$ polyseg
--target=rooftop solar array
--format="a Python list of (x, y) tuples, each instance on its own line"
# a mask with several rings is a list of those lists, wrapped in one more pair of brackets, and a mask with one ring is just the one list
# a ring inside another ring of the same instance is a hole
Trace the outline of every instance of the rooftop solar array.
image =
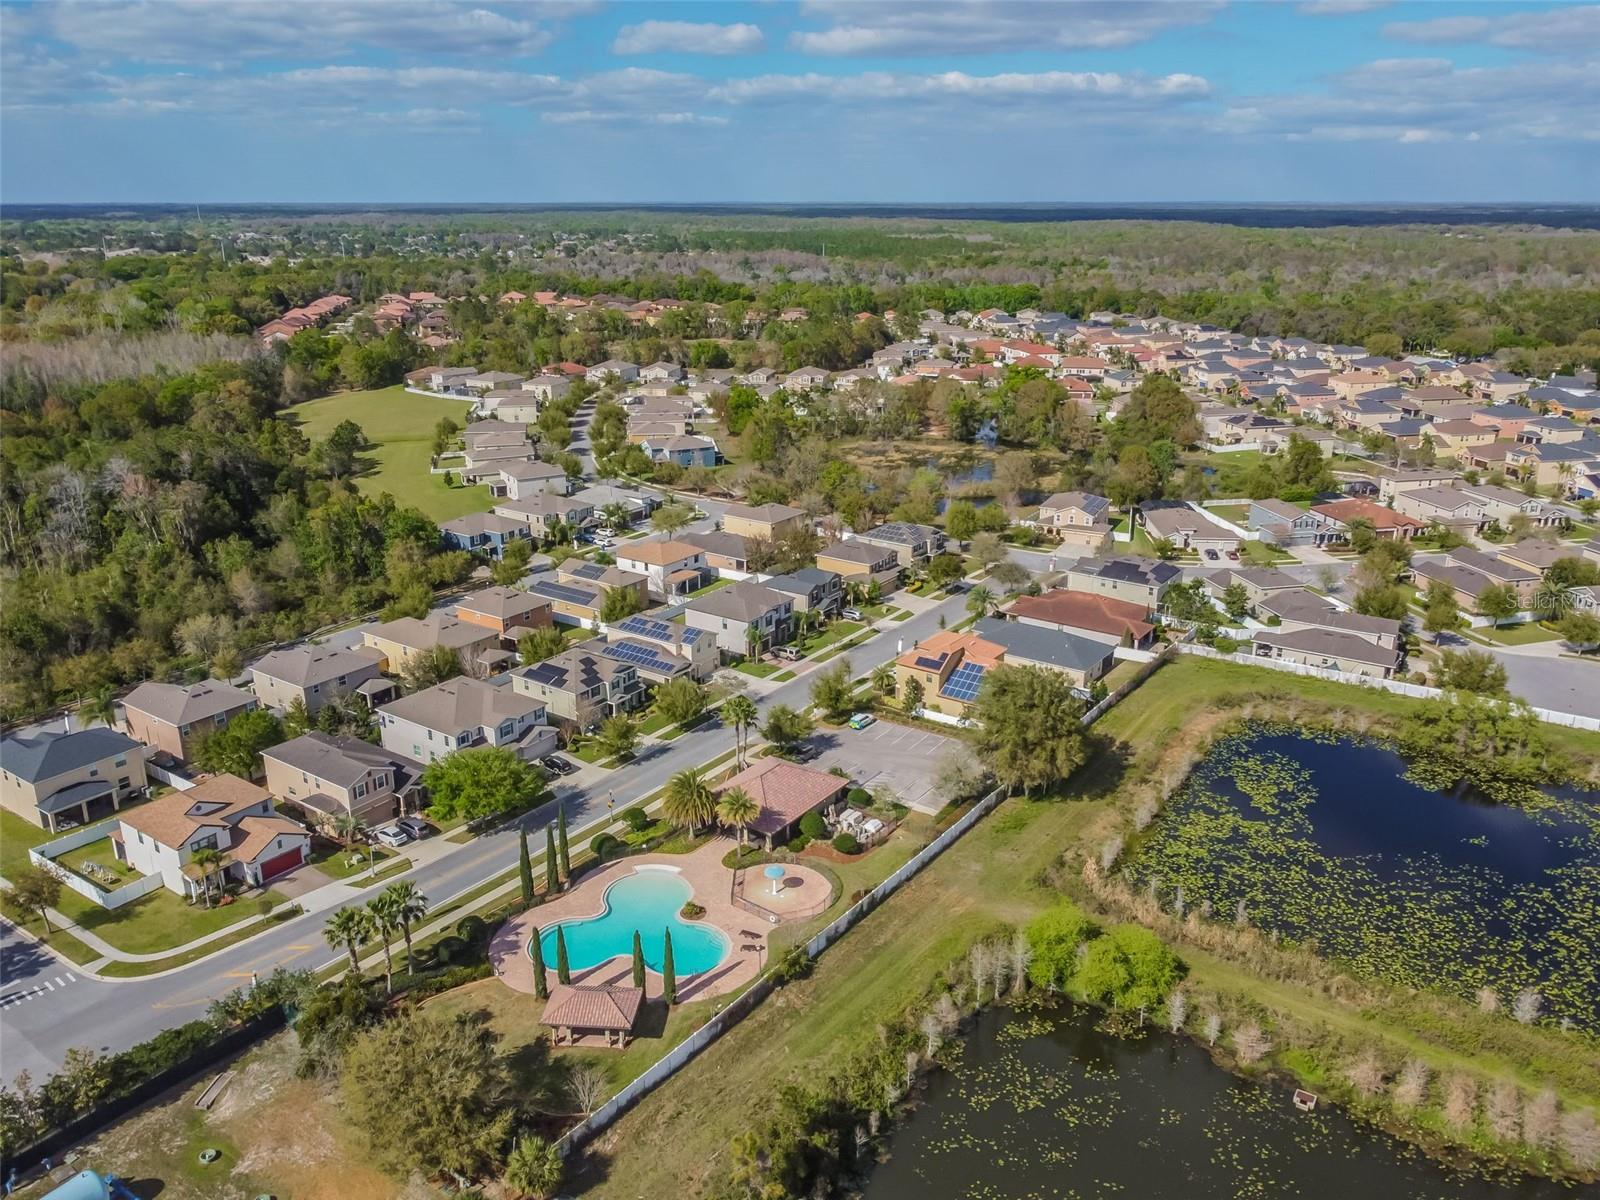
[(578, 605), (591, 606), (597, 598), (596, 594), (590, 589), (574, 587), (569, 585), (551, 581), (540, 581), (533, 584), (530, 589), (532, 593)]
[(941, 695), (949, 699), (964, 702), (971, 702), (976, 698), (986, 669), (982, 664), (968, 663), (959, 667), (951, 675), (941, 691)]
[(681, 663), (665, 657), (650, 647), (624, 641), (609, 644), (602, 648), (601, 652), (604, 656), (651, 671), (664, 674), (674, 674), (683, 667)]
[(915, 661), (915, 666), (920, 669), (935, 671), (939, 670), (945, 661), (947, 656), (941, 655), (937, 657), (919, 656)]
[(674, 640), (674, 632), (675, 626), (670, 623), (639, 615), (631, 615), (616, 626), (620, 632), (658, 640)]

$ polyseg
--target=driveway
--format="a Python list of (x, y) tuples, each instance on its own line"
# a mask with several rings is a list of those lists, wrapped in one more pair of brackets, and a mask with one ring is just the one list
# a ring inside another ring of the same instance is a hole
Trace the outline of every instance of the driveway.
[(863, 730), (845, 728), (824, 730), (811, 740), (821, 751), (810, 764), (824, 770), (837, 766), (849, 772), (853, 781), (869, 790), (879, 783), (891, 788), (903, 804), (930, 815), (938, 812), (945, 803), (934, 792), (933, 775), (941, 755), (949, 748), (966, 749), (957, 738), (881, 720)]

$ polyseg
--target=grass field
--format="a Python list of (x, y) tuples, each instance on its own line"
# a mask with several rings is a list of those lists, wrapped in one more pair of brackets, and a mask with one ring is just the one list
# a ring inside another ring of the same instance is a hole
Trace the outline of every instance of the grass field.
[(300, 422), (301, 431), (313, 440), (324, 438), (339, 422), (349, 419), (361, 427), (372, 446), (360, 456), (364, 469), (357, 482), (362, 491), (371, 494), (390, 492), (398, 501), (416, 507), (438, 522), (490, 508), (489, 490), (482, 486), (450, 488), (443, 477), (429, 474), (434, 428), (440, 418), (448, 416), (463, 424), (471, 405), (464, 400), (424, 397), (397, 386), (379, 390), (341, 393), (301, 404), (286, 411)]
[[(651, 1194), (697, 1195), (726, 1163), (729, 1140), (759, 1123), (764, 1101), (789, 1083), (817, 1083), (872, 1037), (874, 1028), (912, 1009), (974, 941), (1025, 921), (1060, 895), (1044, 881), (1047, 872), (1107, 814), (1120, 781), (1134, 767), (1153, 760), (1190, 722), (1225, 698), (1272, 693), (1327, 707), (1393, 717), (1413, 702), (1385, 693), (1261, 671), (1237, 664), (1185, 659), (1164, 668), (1095, 727), (1100, 751), (1059, 796), (1038, 800), (1012, 798), (821, 957), (809, 979), (789, 985), (674, 1078), (643, 1101), (600, 1139), (587, 1195), (617, 1198)], [(1296, 984), (1263, 980), (1185, 946), (1192, 980), (1247, 993), (1267, 1009), (1366, 1032), (1393, 1033), (1382, 1016), (1335, 1004)], [(1408, 1029), (1399, 1034), (1442, 1065), (1466, 1053)], [(1584, 748), (1593, 755), (1598, 739), (1579, 734)], [(739, 1104), (718, 1103), (716, 1097), (739, 1096)], [(1553, 741), (1570, 731), (1551, 728)]]

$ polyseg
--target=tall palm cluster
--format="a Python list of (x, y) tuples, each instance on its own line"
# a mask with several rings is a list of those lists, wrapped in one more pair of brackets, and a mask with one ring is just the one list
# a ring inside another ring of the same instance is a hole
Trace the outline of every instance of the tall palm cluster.
[(359, 949), (375, 938), (381, 938), (385, 964), (386, 993), (392, 994), (393, 961), (391, 949), (394, 935), (398, 933), (404, 941), (408, 971), (413, 963), (412, 929), (427, 913), (427, 900), (410, 880), (402, 880), (390, 885), (363, 906), (357, 905), (338, 910), (329, 920), (324, 930), (325, 940), (331, 949), (344, 949), (349, 956), (351, 972), (360, 975)]

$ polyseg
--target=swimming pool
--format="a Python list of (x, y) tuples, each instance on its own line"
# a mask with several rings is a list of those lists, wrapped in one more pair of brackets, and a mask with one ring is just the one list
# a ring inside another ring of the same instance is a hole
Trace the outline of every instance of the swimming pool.
[(555, 923), (540, 931), (543, 962), (553, 971), (556, 961), (556, 930), (563, 930), (571, 970), (584, 970), (619, 956), (631, 958), (634, 931), (640, 932), (645, 962), (650, 969), (661, 972), (665, 932), (671, 930), (676, 975), (681, 978), (711, 970), (723, 962), (732, 949), (726, 935), (709, 925), (682, 921), (678, 912), (693, 894), (689, 883), (673, 871), (644, 869), (609, 884), (604, 896), (605, 911), (598, 916)]

